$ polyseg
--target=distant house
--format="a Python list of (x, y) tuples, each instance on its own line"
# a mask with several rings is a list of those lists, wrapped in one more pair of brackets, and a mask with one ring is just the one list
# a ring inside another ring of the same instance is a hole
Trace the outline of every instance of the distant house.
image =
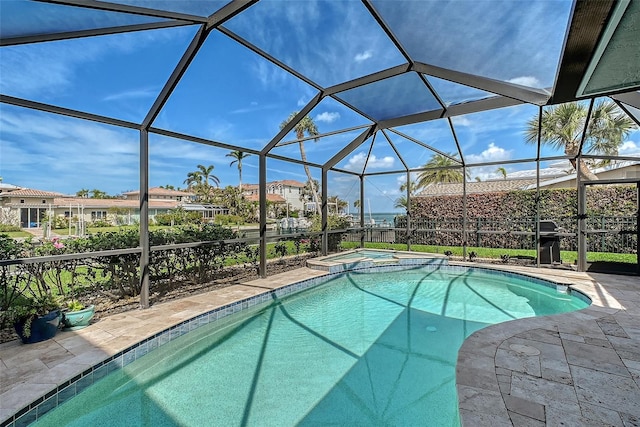
[(11, 191), (0, 193), (0, 205), (4, 208), (8, 208), (13, 213), (17, 214), (22, 228), (28, 228), (39, 227), (42, 220), (46, 219), (46, 212), (52, 209), (55, 204), (55, 198), (64, 196), (60, 193), (24, 188)]
[[(625, 161), (611, 164), (591, 171), (601, 180), (634, 179), (640, 179), (640, 161)], [(553, 179), (546, 180), (540, 184), (540, 188), (575, 188), (577, 183), (576, 182), (577, 176), (576, 172), (571, 174)], [(529, 186), (524, 189), (536, 189), (535, 182)]]
[[(529, 190), (536, 189), (536, 176), (527, 176), (523, 177), (502, 179), (495, 179), (484, 181), (472, 181), (466, 182), (466, 190), (467, 194), (502, 192), (516, 190)], [(613, 164), (602, 168), (594, 169), (593, 171), (599, 179), (613, 179), (640, 178), (640, 162), (637, 161), (633, 162), (625, 162)], [(426, 186), (418, 195), (418, 197), (429, 197), (449, 195), (459, 195), (463, 194), (463, 183), (436, 183)], [(541, 175), (540, 180), (540, 188), (575, 188), (576, 184), (576, 173), (571, 174), (553, 175)]]
[[(275, 203), (287, 203), (290, 209), (303, 211), (304, 206), (304, 202), (301, 198), (305, 184), (295, 180), (280, 180), (280, 181), (267, 182), (267, 199)], [(252, 200), (252, 196), (259, 196), (259, 184), (243, 184), (242, 189), (244, 194), (248, 200)], [(281, 199), (274, 198), (273, 195), (281, 197)]]
[[(184, 202), (194, 202), (196, 197), (195, 194), (186, 191), (166, 189), (159, 187), (149, 188), (149, 200), (174, 200)], [(138, 190), (121, 193), (124, 199), (139, 200), (140, 196), (140, 191)]]
[[(87, 222), (104, 221), (116, 224), (120, 223), (131, 224), (139, 221), (140, 215), (139, 191), (126, 192), (126, 198), (108, 199), (84, 198), (40, 190), (15, 187), (9, 191), (4, 183), (3, 190), (0, 194), (0, 207), (8, 210), (10, 215), (19, 217), (19, 225), (23, 228), (39, 228), (46, 219), (51, 216), (68, 218), (74, 222)], [(149, 215), (152, 220), (156, 215), (166, 213), (179, 207), (187, 207), (191, 211), (195, 210), (202, 211), (203, 217), (209, 217), (212, 210), (205, 206), (191, 204), (193, 193), (155, 188), (150, 190), (149, 203)]]
[[(532, 184), (535, 186), (536, 178), (519, 178), (517, 179), (498, 179), (494, 180), (466, 182), (466, 190), (467, 194), (485, 193), (494, 192), (501, 192), (522, 189)], [(418, 195), (420, 197), (428, 197), (450, 195), (458, 195), (463, 194), (463, 183), (433, 183), (424, 188)]]
[(0, 177), (0, 194), (5, 193), (21, 189), (22, 188), (11, 184), (5, 183), (2, 182)]

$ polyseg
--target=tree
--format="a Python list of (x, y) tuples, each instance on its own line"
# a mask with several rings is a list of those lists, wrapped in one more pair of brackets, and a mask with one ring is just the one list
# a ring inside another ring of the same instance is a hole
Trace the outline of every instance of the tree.
[[(320, 216), (320, 206), (318, 192), (317, 188), (314, 183), (307, 161), (306, 153), (302, 139), (307, 135), (313, 137), (319, 135), (317, 127), (310, 116), (307, 115), (297, 123), (294, 128), (295, 133), (298, 140), (301, 157), (306, 175), (311, 186), (311, 193), (312, 199), (315, 205), (316, 213)], [(282, 129), (286, 126), (295, 118), (298, 113), (296, 110), (295, 112), (291, 113), (287, 119), (280, 124), (280, 129)], [(319, 138), (314, 138), (314, 141), (317, 142)]]
[(399, 196), (395, 201), (394, 208), (403, 208), (406, 210), (408, 206), (407, 197), (405, 196)]
[(464, 181), (464, 175), (459, 163), (452, 159), (446, 156), (438, 154), (434, 154), (430, 159), (423, 167), (427, 169), (418, 174), (417, 188), (422, 188), (434, 183), (459, 183)]
[(475, 179), (476, 182), (480, 182), (482, 181), (480, 177), (478, 176), (476, 176)]
[[(408, 188), (411, 197), (415, 196), (420, 188), (417, 181), (405, 181), (399, 188), (401, 192), (406, 193)], [(406, 194), (396, 198), (394, 206), (396, 208), (401, 208), (408, 209), (408, 200)]]
[(418, 183), (415, 181), (406, 181), (400, 186), (399, 190), (402, 192), (406, 192), (408, 188), (410, 193), (409, 194), (414, 195), (418, 192), (419, 188)]
[(191, 190), (196, 186), (202, 182), (202, 178), (198, 172), (188, 172), (187, 177), (184, 182), (187, 186), (188, 189)]
[(236, 162), (239, 174), (239, 190), (242, 191), (242, 160), (250, 156), (252, 154), (241, 152), (243, 151), (237, 151), (235, 150), (225, 155), (229, 157), (236, 159), (231, 162), (229, 166), (232, 166)]
[(320, 209), (316, 200), (314, 200), (314, 192), (316, 192), (321, 188), (317, 180), (312, 179), (312, 180), (306, 182), (304, 187), (302, 189), (299, 198), (303, 203), (306, 208), (306, 203), (310, 200), (314, 202), (316, 208), (316, 212)]
[(98, 199), (103, 199), (108, 198), (108, 197), (107, 193), (98, 189), (94, 189), (90, 191), (91, 197), (91, 198)]
[(210, 165), (206, 167), (203, 165), (197, 165), (198, 170), (187, 173), (187, 179), (183, 182), (188, 185), (189, 190), (192, 190), (199, 195), (202, 200), (207, 201), (212, 198), (210, 181), (214, 183), (218, 187), (220, 182), (219, 178), (212, 174), (215, 165)]
[[(590, 171), (586, 163), (581, 159), (578, 165), (576, 157), (579, 153), (582, 136), (587, 118), (588, 108), (584, 103), (573, 102), (547, 108), (543, 112), (541, 122), (541, 132), (540, 137), (541, 143), (550, 145), (557, 149), (562, 149), (568, 157), (573, 168), (589, 180), (598, 180), (597, 176)], [(634, 122), (611, 101), (601, 101), (594, 105), (587, 129), (582, 151), (590, 154), (617, 155), (622, 142), (636, 126)], [(538, 128), (539, 116), (537, 115), (528, 121), (525, 133), (527, 143), (538, 143)]]
[(331, 208), (331, 206), (335, 206), (335, 214), (339, 214), (342, 211), (348, 206), (348, 202), (341, 199), (337, 196), (329, 196), (327, 201), (329, 206), (329, 211)]
[(505, 168), (504, 167), (500, 167), (496, 169), (496, 173), (497, 172), (501, 173), (502, 176), (505, 181), (507, 177), (507, 172)]
[(76, 192), (76, 196), (82, 198), (88, 198), (89, 194), (89, 190), (84, 188)]

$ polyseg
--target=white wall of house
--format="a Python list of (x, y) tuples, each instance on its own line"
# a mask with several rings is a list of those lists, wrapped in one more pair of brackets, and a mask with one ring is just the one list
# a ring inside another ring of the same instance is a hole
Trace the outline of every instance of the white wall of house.
[[(614, 165), (607, 167), (594, 170), (594, 174), (601, 180), (636, 179), (640, 179), (640, 163), (633, 164)], [(576, 179), (576, 173), (565, 177), (544, 181), (540, 183), (540, 188), (575, 188), (577, 184)]]

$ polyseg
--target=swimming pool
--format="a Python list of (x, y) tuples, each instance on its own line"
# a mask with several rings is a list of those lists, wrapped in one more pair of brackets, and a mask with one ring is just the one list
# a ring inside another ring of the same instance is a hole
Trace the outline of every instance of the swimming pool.
[(356, 250), (343, 253), (339, 254), (330, 255), (324, 258), (325, 261), (337, 261), (350, 260), (362, 258), (366, 258), (382, 260), (390, 260), (394, 259), (395, 251), (371, 250), (361, 249), (363, 250)]
[(311, 268), (335, 273), (357, 269), (368, 268), (381, 265), (389, 265), (393, 264), (403, 266), (435, 264), (447, 264), (448, 257), (438, 254), (432, 254), (416, 252), (376, 249), (356, 249), (345, 252), (307, 260), (307, 266)]
[(529, 278), (465, 267), (427, 266), (408, 270), (378, 268), (378, 273), (352, 272), (335, 276), (323, 285), (226, 317), (224, 325), (214, 324), (201, 327), (162, 346), (106, 377), (39, 419), (37, 425), (183, 425), (322, 425), (331, 423), (346, 425), (459, 425), (455, 383), (456, 352), (466, 336), (489, 324), (519, 318), (574, 310), (588, 306), (584, 299), (558, 290), (547, 282), (536, 284)]

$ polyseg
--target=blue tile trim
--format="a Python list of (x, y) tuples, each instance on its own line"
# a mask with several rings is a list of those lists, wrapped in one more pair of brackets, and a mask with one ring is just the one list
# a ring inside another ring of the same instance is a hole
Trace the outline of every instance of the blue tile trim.
[[(328, 275), (308, 279), (222, 306), (166, 329), (102, 361), (71, 380), (67, 381), (22, 409), (0, 425), (0, 427), (16, 427), (30, 424), (45, 414), (113, 371), (120, 369), (151, 351), (193, 330), (224, 318), (229, 315), (263, 304), (268, 304), (275, 300), (325, 283), (334, 278), (342, 276), (348, 272), (386, 272), (406, 270), (417, 268), (432, 270), (440, 269), (451, 272), (464, 273), (475, 270), (509, 278), (518, 278), (539, 285), (561, 290), (571, 284), (562, 284), (518, 273), (473, 266), (448, 265), (447, 259), (408, 258), (392, 264), (375, 263), (371, 261), (355, 262), (331, 267)], [(570, 294), (590, 304), (591, 300), (579, 291), (569, 289)]]

